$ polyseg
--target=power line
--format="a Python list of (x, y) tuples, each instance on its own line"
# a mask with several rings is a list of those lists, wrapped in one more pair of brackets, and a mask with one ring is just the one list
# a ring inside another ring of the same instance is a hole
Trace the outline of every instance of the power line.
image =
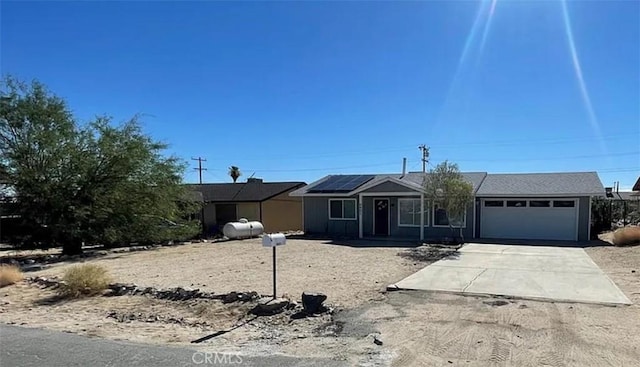
[(202, 166), (202, 162), (206, 162), (206, 159), (200, 158), (202, 157), (199, 157), (195, 158), (191, 158), (192, 160), (197, 161), (198, 161), (198, 167), (193, 169), (199, 171), (199, 183), (201, 184), (203, 183), (202, 176), (202, 172), (207, 170), (207, 168), (203, 168)]
[(631, 156), (635, 155), (640, 157), (640, 150), (635, 152), (629, 152), (621, 153), (590, 155), (572, 156), (568, 156), (562, 157), (562, 156), (539, 158), (516, 158), (508, 159), (510, 158), (488, 159), (463, 159), (447, 158), (447, 160), (454, 162), (516, 162), (539, 161), (561, 160), (578, 159), (582, 159), (603, 158), (610, 157), (627, 156)]
[[(579, 138), (573, 137), (542, 139), (514, 139), (499, 141), (473, 141), (469, 142), (459, 141), (449, 144), (430, 144), (429, 148), (441, 148), (467, 146), (493, 146), (491, 147), (513, 146), (548, 145), (597, 141), (602, 140), (612, 141), (630, 139), (633, 134), (618, 134), (616, 135), (610, 135), (599, 138), (595, 137), (587, 137)], [(416, 148), (414, 144), (397, 146), (379, 147), (375, 149), (365, 149), (341, 151), (335, 151), (328, 153), (300, 155), (270, 156), (262, 155), (258, 157), (252, 157), (242, 158), (246, 161), (254, 161), (278, 159), (301, 160), (308, 160), (322, 158), (362, 155), (367, 155), (375, 153), (390, 153), (409, 152)]]
[[(255, 169), (257, 168), (250, 169), (250, 171), (265, 172), (301, 172), (324, 171), (349, 169), (364, 168), (389, 166), (396, 165), (398, 162), (392, 162), (388, 163), (384, 163), (338, 167), (314, 168), (305, 168), (283, 169)], [(472, 160), (460, 160), (450, 159), (451, 162), (505, 162), (514, 161), (518, 162), (537, 161), (562, 160), (573, 159), (600, 158), (605, 156), (601, 155), (583, 155), (583, 156), (543, 158), (523, 159), (516, 159)], [(636, 152), (632, 152), (611, 154), (606, 156), (620, 156), (640, 155), (640, 151)], [(426, 163), (435, 169), (435, 165), (428, 161)], [(412, 166), (415, 167), (416, 163)], [(426, 171), (426, 166), (424, 170)]]
[(310, 168), (288, 169), (246, 169), (250, 171), (263, 172), (293, 172), (322, 171), (350, 169), (362, 168), (377, 167), (390, 166), (399, 164), (397, 162), (393, 162), (391, 163), (387, 163), (373, 164), (363, 165), (349, 166), (339, 167), (317, 168)]

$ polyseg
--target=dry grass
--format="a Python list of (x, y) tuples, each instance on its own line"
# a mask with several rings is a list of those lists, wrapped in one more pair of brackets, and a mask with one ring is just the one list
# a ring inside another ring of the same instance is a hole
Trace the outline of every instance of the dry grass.
[(91, 296), (101, 294), (108, 286), (111, 280), (106, 269), (100, 265), (90, 264), (83, 264), (71, 267), (64, 272), (63, 281), (59, 290), (61, 295), (72, 298), (76, 298), (84, 296)]
[(613, 244), (617, 246), (625, 246), (640, 245), (640, 227), (634, 226), (630, 227), (626, 227), (616, 230), (613, 234)]
[(3, 287), (14, 284), (20, 281), (24, 278), (23, 274), (19, 268), (14, 265), (10, 265), (2, 264), (0, 267), (0, 287)]

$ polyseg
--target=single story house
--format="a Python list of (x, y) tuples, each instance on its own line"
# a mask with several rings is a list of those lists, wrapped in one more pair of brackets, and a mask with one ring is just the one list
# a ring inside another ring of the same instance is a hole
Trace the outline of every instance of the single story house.
[[(474, 199), (469, 205), (463, 218), (452, 219), (452, 226), (456, 228), (455, 235), (461, 228), (464, 239), (534, 239), (581, 241), (590, 239), (591, 197), (604, 196), (605, 190), (596, 172), (533, 173), (529, 174), (491, 174), (484, 172), (464, 172), (462, 177), (473, 186)], [(290, 196), (303, 198), (304, 231), (309, 234), (363, 238), (372, 237), (386, 237), (408, 239), (440, 239), (453, 236), (446, 213), (436, 202), (427, 202), (423, 185), (426, 173), (412, 172), (406, 174), (330, 175), (292, 192)]]
[(304, 186), (305, 182), (265, 182), (261, 179), (251, 178), (244, 183), (228, 183), (194, 184), (189, 185), (193, 190), (202, 194), (202, 199), (204, 203), (203, 220), (206, 233), (212, 234), (221, 231), (224, 224), (244, 218), (249, 220), (262, 222), (266, 232), (271, 232), (295, 230), (301, 230), (303, 226), (302, 221), (302, 199), (288, 195), (293, 191)]

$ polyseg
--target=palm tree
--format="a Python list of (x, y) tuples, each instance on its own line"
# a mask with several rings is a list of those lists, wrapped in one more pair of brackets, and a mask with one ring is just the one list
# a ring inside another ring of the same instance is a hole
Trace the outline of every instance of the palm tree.
[(236, 183), (237, 180), (242, 174), (238, 166), (231, 166), (230, 168), (229, 166), (229, 171), (228, 173), (231, 178), (232, 178), (234, 183)]

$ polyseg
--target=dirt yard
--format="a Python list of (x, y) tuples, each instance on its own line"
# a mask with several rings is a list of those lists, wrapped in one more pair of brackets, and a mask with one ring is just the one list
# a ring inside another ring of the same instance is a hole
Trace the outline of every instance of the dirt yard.
[[(101, 297), (69, 301), (54, 301), (54, 291), (23, 282), (16, 285), (0, 289), (0, 322), (33, 327), (40, 327), (92, 336), (160, 344), (188, 344), (194, 340), (221, 330), (227, 330), (247, 321), (247, 306), (203, 300), (194, 300), (181, 302), (162, 300), (139, 296)], [(192, 244), (128, 253), (114, 253), (84, 262), (101, 265), (107, 268), (114, 281), (158, 288), (187, 287), (209, 292), (256, 291), (263, 295), (272, 295), (272, 249), (262, 247), (260, 238), (250, 240)], [(330, 244), (326, 241), (312, 240), (288, 240), (287, 245), (277, 248), (278, 294), (299, 301), (303, 291), (324, 292), (328, 297), (327, 303), (335, 309), (353, 308), (372, 302), (385, 300), (383, 291), (387, 285), (420, 269), (426, 263), (397, 256), (405, 249), (394, 247), (370, 247), (362, 248)], [(320, 317), (297, 320), (293, 323), (273, 317), (257, 319), (214, 340), (215, 346), (227, 350), (241, 350), (248, 354), (273, 353), (291, 340), (319, 337), (332, 341), (335, 337), (330, 314)], [(27, 272), (26, 276), (61, 276), (66, 269), (78, 262), (62, 262), (50, 265), (46, 270)], [(17, 253), (9, 250), (3, 256), (29, 255), (34, 257), (54, 255), (55, 251)], [(327, 354), (321, 347), (312, 353)]]
[[(196, 348), (213, 348), (220, 351), (239, 351), (246, 354), (280, 353), (303, 356), (329, 357), (356, 365), (379, 366), (424, 366), (428, 365), (481, 366), (640, 366), (640, 270), (640, 247), (594, 246), (585, 250), (635, 304), (620, 307), (459, 296), (416, 292), (380, 292), (384, 288), (428, 264), (431, 258), (397, 256), (406, 248), (340, 246), (317, 240), (291, 240), (278, 251), (278, 292), (299, 300), (302, 291), (311, 290), (328, 294), (328, 303), (338, 308), (334, 314), (296, 320), (276, 316), (247, 320), (247, 306), (202, 300), (170, 301), (138, 296), (100, 297), (64, 302), (51, 302), (53, 292), (25, 282), (0, 289), (0, 322), (65, 331), (92, 336), (160, 344), (181, 344)], [(215, 292), (252, 291), (271, 295), (271, 251), (261, 246), (258, 240), (185, 245), (131, 253), (112, 254), (86, 262), (105, 265), (116, 281), (154, 287), (190, 287)], [(60, 275), (71, 263), (64, 262), (26, 275), (31, 276)], [(200, 344), (189, 344), (191, 340), (236, 327), (236, 329)], [(374, 344), (375, 335), (384, 345)]]

